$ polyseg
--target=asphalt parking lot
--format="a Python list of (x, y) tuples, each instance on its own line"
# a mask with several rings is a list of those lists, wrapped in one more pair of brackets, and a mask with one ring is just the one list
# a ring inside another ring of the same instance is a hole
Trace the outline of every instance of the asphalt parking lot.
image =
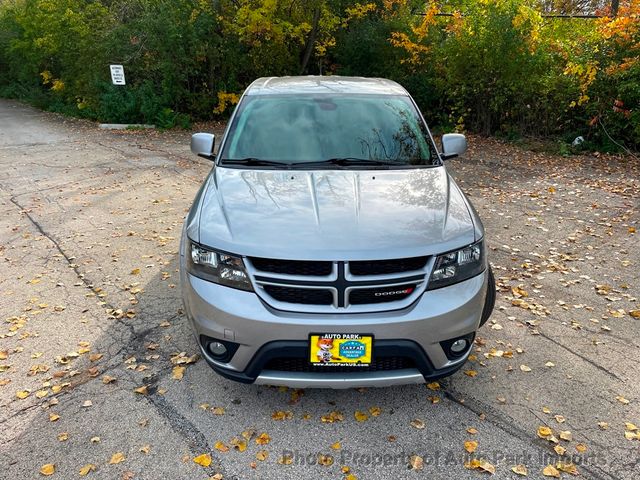
[(211, 164), (188, 153), (188, 132), (102, 131), (94, 125), (41, 112), (14, 102), (0, 99), (0, 477), (20, 479), (39, 478), (52, 471), (51, 478), (151, 479), (264, 478), (344, 479), (451, 478), (519, 478), (526, 468), (528, 478), (552, 478), (637, 479), (640, 460), (640, 335), (640, 161), (599, 155), (563, 157), (528, 151), (494, 141), (471, 138), (469, 155), (451, 162), (451, 170), (483, 218), (499, 290), (495, 313), (480, 333), (472, 360), (459, 372), (437, 384), (380, 389), (303, 391), (237, 384), (216, 376), (196, 355), (197, 347), (181, 309), (177, 252), (182, 220)]

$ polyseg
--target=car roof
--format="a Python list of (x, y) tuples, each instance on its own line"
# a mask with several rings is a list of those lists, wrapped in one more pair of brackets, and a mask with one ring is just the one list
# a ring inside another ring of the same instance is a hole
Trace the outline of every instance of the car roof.
[(246, 95), (328, 94), (369, 94), (408, 95), (407, 91), (399, 84), (388, 79), (376, 78), (333, 76), (288, 76), (286, 77), (264, 77), (256, 80), (247, 88)]

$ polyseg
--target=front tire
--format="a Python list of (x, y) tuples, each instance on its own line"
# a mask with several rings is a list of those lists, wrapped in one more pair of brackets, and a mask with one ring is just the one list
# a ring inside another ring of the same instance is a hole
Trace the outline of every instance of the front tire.
[(487, 322), (491, 315), (495, 305), (496, 294), (495, 283), (495, 278), (492, 270), (490, 266), (488, 268), (488, 274), (489, 276), (486, 296), (479, 327), (483, 326)]

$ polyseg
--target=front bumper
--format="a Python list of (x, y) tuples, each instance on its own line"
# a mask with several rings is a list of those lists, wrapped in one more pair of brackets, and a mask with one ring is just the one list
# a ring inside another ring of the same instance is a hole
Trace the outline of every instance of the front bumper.
[[(255, 293), (237, 290), (212, 283), (190, 275), (181, 268), (183, 296), (186, 313), (195, 331), (203, 356), (215, 371), (228, 378), (247, 383), (282, 385), (298, 388), (311, 387), (346, 388), (419, 383), (453, 373), (463, 365), (471, 349), (456, 359), (448, 358), (440, 342), (467, 335), (473, 335), (478, 328), (485, 300), (488, 276), (487, 271), (473, 278), (448, 287), (425, 292), (416, 302), (403, 310), (357, 314), (312, 314), (278, 311), (265, 304)], [(273, 370), (264, 369), (268, 359), (264, 351), (276, 352), (280, 356), (296, 355), (306, 350), (308, 337), (313, 332), (348, 333), (363, 333), (375, 335), (374, 356), (387, 348), (401, 348), (404, 355), (410, 355), (414, 360), (415, 368), (379, 371), (353, 372), (308, 372)], [(216, 361), (206, 350), (201, 339), (206, 337), (232, 342), (239, 347), (227, 362)]]

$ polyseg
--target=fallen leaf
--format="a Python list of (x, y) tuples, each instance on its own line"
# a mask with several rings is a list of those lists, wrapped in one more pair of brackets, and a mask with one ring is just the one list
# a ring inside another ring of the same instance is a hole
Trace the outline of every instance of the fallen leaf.
[(109, 462), (109, 464), (117, 464), (123, 462), (125, 459), (125, 457), (123, 453), (121, 452), (116, 452), (118, 453), (113, 454)]
[(318, 464), (325, 466), (331, 466), (334, 462), (333, 456), (320, 454), (318, 456)]
[(172, 372), (172, 378), (176, 380), (182, 380), (186, 367), (180, 366), (174, 366)]
[(205, 453), (200, 455), (193, 458), (193, 461), (197, 464), (205, 468), (210, 466), (212, 462), (212, 458), (210, 454), (209, 453)]
[(104, 375), (102, 378), (102, 383), (106, 385), (112, 383), (116, 381), (116, 378), (108, 375)]
[(54, 413), (50, 413), (49, 416), (49, 420), (50, 422), (54, 422), (58, 420), (59, 420), (60, 416), (59, 415)]
[(324, 423), (333, 423), (337, 421), (343, 421), (344, 417), (342, 413), (338, 411), (333, 411), (328, 414), (321, 417), (321, 421)]
[(265, 445), (269, 443), (271, 439), (269, 435), (266, 433), (261, 433), (255, 440), (256, 444), (261, 445)]
[(625, 405), (629, 404), (630, 403), (629, 400), (624, 397), (620, 395), (618, 396), (616, 396), (616, 400), (621, 403)]
[(544, 476), (559, 478), (560, 478), (560, 472), (552, 465), (547, 465), (543, 470), (542, 472)]
[(431, 390), (436, 391), (440, 389), (441, 387), (439, 383), (437, 382), (432, 382), (427, 384), (427, 388)]
[(359, 422), (363, 422), (367, 420), (368, 420), (369, 416), (365, 413), (361, 411), (356, 411), (354, 414), (355, 419)]
[(131, 270), (130, 274), (133, 275), (138, 275), (140, 272), (141, 271), (140, 268), (136, 268), (132, 270)]
[(259, 461), (263, 461), (267, 459), (268, 456), (268, 452), (265, 450), (261, 450), (256, 453), (256, 457)]
[(225, 409), (222, 407), (216, 406), (218, 407), (215, 407), (211, 408), (212, 413), (215, 415), (224, 415), (225, 413)]
[(418, 455), (413, 455), (410, 457), (409, 464), (411, 469), (414, 470), (422, 470), (424, 466), (424, 461), (422, 457)]
[(415, 419), (410, 422), (410, 425), (417, 429), (424, 429), (426, 425), (425, 424), (421, 419)]
[(288, 465), (292, 464), (293, 460), (293, 459), (291, 456), (287, 455), (283, 455), (278, 459), (278, 463), (284, 465)]
[(476, 429), (473, 427), (468, 427), (466, 431), (470, 434), (474, 435), (478, 433), (477, 429)]
[(229, 451), (229, 447), (227, 445), (220, 441), (217, 441), (214, 446), (215, 449), (219, 451), (224, 453)]
[(582, 443), (577, 443), (575, 447), (578, 452), (583, 453), (587, 450), (587, 446), (586, 445)]
[(537, 431), (537, 435), (541, 438), (546, 439), (553, 434), (552, 430), (549, 427), (545, 426), (539, 426)]
[(370, 414), (375, 417), (379, 416), (381, 414), (381, 410), (379, 407), (373, 406), (375, 407), (370, 407), (369, 410)]
[(530, 372), (533, 370), (528, 366), (523, 364), (521, 365), (520, 366), (520, 370), (524, 372)]
[(464, 374), (468, 376), (473, 378), (473, 377), (477, 376), (477, 374), (478, 372), (474, 370), (466, 370), (468, 371), (464, 371)]
[(147, 444), (147, 445), (140, 447), (139, 451), (143, 453), (148, 454), (150, 452), (151, 448), (151, 446)]
[(512, 467), (511, 470), (515, 473), (522, 476), (527, 476), (528, 472), (526, 466), (522, 464), (519, 464)]
[(148, 393), (148, 386), (144, 385), (146, 386), (139, 387), (135, 389), (134, 390), (135, 393), (143, 395), (147, 395)]
[(57, 439), (62, 442), (68, 440), (69, 436), (68, 432), (63, 432), (59, 434), (58, 433)]
[(574, 475), (579, 475), (579, 472), (577, 468), (574, 464), (570, 462), (568, 463), (559, 462), (556, 464), (556, 468), (561, 471), (567, 473)]
[(571, 441), (572, 439), (572, 433), (569, 431), (562, 431), (559, 433), (559, 437), (563, 440), (567, 441)]
[(465, 441), (464, 443), (464, 447), (467, 452), (469, 453), (473, 453), (476, 451), (478, 444), (478, 442), (476, 441)]
[(335, 443), (331, 445), (331, 448), (335, 450), (340, 450), (341, 448), (341, 443), (339, 442), (335, 442)]
[(293, 412), (289, 411), (277, 411), (273, 413), (272, 414), (272, 419), (278, 421), (282, 421), (284, 420), (293, 418)]
[(247, 442), (236, 437), (234, 437), (230, 442), (230, 443), (234, 448), (240, 452), (244, 452), (247, 448)]
[(43, 476), (49, 476), (54, 474), (55, 472), (55, 465), (53, 464), (46, 464), (41, 467), (40, 472)]
[(96, 470), (96, 466), (93, 464), (88, 464), (84, 466), (79, 470), (79, 475), (81, 476), (85, 476), (92, 472)]
[(465, 468), (479, 470), (487, 473), (494, 474), (495, 472), (495, 466), (485, 460), (481, 459), (472, 459), (464, 464)]
[(20, 399), (26, 399), (30, 394), (31, 393), (30, 390), (24, 390), (16, 392), (16, 397)]

